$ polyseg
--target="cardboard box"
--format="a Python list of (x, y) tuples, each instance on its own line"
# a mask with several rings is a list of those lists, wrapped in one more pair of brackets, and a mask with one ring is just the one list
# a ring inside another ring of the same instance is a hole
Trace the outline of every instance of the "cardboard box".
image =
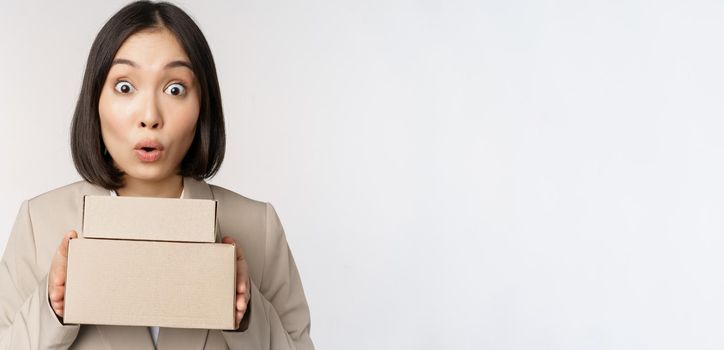
[(216, 215), (216, 201), (206, 200), (129, 197), (85, 196), (84, 203), (82, 238), (71, 240), (69, 244), (65, 301), (64, 323), (73, 324), (92, 324), (214, 329), (233, 329), (235, 315), (236, 275), (235, 246), (215, 242), (217, 224)]
[(83, 238), (99, 238), (166, 241), (205, 242), (215, 243), (216, 235), (216, 218), (217, 202), (213, 200), (135, 197), (89, 196), (84, 196)]
[(93, 324), (215, 329), (233, 329), (235, 314), (235, 249), (233, 245), (218, 243), (188, 243), (95, 239), (72, 239), (69, 245), (68, 269), (66, 285), (64, 322), (74, 324)]

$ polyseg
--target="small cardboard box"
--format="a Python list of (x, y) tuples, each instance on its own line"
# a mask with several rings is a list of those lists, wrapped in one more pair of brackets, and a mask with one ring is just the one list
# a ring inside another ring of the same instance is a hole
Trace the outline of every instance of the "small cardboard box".
[(217, 202), (213, 200), (137, 197), (84, 196), (83, 238), (99, 238), (168, 241), (203, 242), (215, 243), (216, 233), (216, 218)]
[(83, 226), (82, 238), (71, 240), (69, 244), (65, 299), (64, 322), (71, 324), (92, 324), (214, 329), (233, 329), (235, 315), (236, 275), (235, 246), (215, 242), (217, 224), (216, 217), (216, 202), (209, 200), (146, 198), (132, 197), (85, 196), (84, 201)]

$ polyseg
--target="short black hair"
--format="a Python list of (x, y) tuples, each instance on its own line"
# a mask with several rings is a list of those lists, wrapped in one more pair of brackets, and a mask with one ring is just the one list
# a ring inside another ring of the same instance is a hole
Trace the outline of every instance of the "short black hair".
[(190, 16), (177, 6), (164, 2), (136, 1), (125, 6), (109, 19), (96, 36), (89, 53), (81, 89), (72, 121), (70, 141), (74, 164), (81, 177), (91, 183), (110, 189), (117, 189), (123, 187), (123, 171), (115, 167), (102, 139), (98, 107), (101, 92), (115, 56), (119, 48), (128, 37), (142, 30), (163, 27), (172, 32), (184, 49), (191, 63), (192, 70), (200, 85), (200, 109), (194, 138), (190, 147), (180, 164), (179, 175), (192, 177), (198, 180), (207, 179), (214, 176), (219, 169), (223, 160), (225, 151), (225, 129), (220, 90), (214, 60), (208, 44), (202, 32)]

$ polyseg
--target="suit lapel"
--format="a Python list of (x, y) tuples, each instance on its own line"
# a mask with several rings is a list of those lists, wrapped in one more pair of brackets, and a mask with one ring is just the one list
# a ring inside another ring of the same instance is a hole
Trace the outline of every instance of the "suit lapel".
[(184, 177), (183, 181), (184, 185), (184, 191), (183, 198), (186, 199), (214, 199), (209, 185), (205, 182), (196, 180), (190, 177)]
[[(116, 326), (96, 325), (99, 331), (110, 349), (131, 349), (154, 350), (153, 340), (147, 327)], [(208, 329), (193, 329), (165, 328), (161, 327), (159, 331), (157, 349), (199, 350), (204, 348), (208, 333)], [(183, 199), (214, 199), (208, 184), (189, 177), (184, 177), (184, 186)], [(79, 198), (78, 208), (80, 208), (77, 219), (80, 224), (76, 227), (82, 227), (83, 195), (110, 195), (110, 191), (102, 187), (86, 183)]]

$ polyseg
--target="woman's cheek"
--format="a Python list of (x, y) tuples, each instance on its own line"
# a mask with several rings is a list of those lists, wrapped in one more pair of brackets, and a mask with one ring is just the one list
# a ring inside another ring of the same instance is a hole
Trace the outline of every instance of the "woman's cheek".
[[(198, 103), (192, 99), (187, 99), (180, 103), (175, 104), (169, 110), (166, 125), (177, 146), (175, 153), (175, 161), (180, 162), (188, 151), (193, 140), (198, 119), (199, 109)], [(192, 96), (187, 96), (191, 98)]]
[(175, 115), (178, 128), (180, 129), (179, 132), (185, 136), (190, 135), (193, 139), (193, 134), (197, 124), (200, 107), (199, 109), (198, 97), (195, 93), (191, 93), (185, 98), (183, 102), (176, 106), (177, 107)]
[(129, 156), (124, 150), (128, 149), (128, 136), (132, 128), (132, 118), (128, 117), (132, 114), (132, 105), (133, 101), (127, 98), (119, 98), (111, 92), (104, 91), (99, 101), (99, 111), (101, 130), (101, 134), (106, 147), (116, 162), (120, 162), (124, 164), (128, 161)]

